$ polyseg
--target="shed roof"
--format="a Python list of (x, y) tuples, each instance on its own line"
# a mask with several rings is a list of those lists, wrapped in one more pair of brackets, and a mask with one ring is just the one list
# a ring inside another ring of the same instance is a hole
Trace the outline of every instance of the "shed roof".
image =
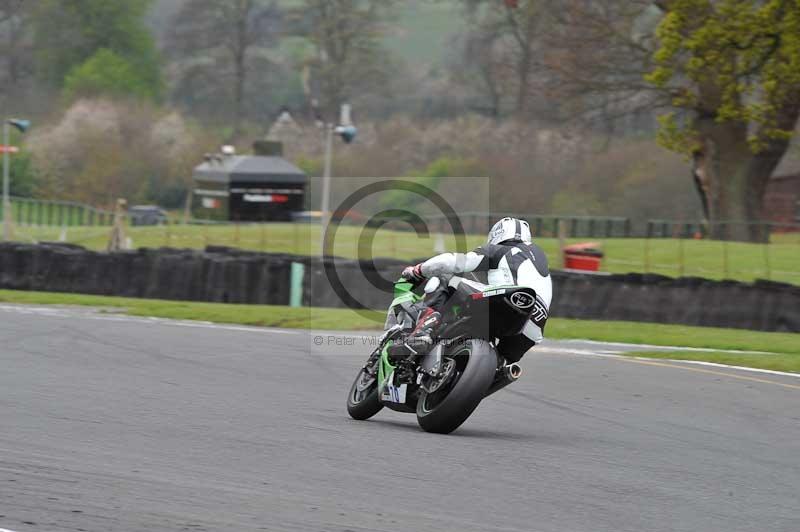
[(280, 157), (268, 156), (255, 156), (243, 155), (241, 156), (222, 156), (222, 159), (203, 163), (195, 168), (193, 176), (196, 181), (229, 183), (234, 182), (265, 183), (304, 184), (308, 181), (304, 172), (288, 161)]

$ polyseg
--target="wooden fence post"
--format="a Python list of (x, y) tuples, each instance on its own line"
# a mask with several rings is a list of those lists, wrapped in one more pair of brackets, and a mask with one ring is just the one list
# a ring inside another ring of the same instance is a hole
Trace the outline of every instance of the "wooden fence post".
[(117, 201), (112, 229), (107, 247), (108, 251), (118, 251), (126, 248), (125, 220), (127, 209), (127, 201), (124, 199), (118, 199)]

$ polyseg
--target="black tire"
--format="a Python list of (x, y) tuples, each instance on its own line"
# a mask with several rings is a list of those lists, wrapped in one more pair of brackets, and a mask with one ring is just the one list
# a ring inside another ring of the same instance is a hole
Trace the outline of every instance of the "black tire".
[[(417, 419), (421, 428), (428, 432), (447, 434), (458, 428), (472, 413), (480, 403), (493, 380), (497, 369), (497, 355), (493, 347), (486, 341), (472, 339), (453, 353), (463, 366), (458, 369), (457, 379), (453, 385), (429, 394), (422, 389), (417, 406)], [(443, 397), (436, 395), (445, 393)], [(434, 406), (429, 405), (434, 400)]]
[(365, 377), (366, 369), (360, 370), (349, 391), (347, 402), (347, 410), (349, 415), (356, 420), (366, 420), (378, 413), (384, 407), (379, 400), (378, 391), (378, 382), (377, 377), (372, 377), (372, 383), (365, 389), (359, 389), (359, 385)]

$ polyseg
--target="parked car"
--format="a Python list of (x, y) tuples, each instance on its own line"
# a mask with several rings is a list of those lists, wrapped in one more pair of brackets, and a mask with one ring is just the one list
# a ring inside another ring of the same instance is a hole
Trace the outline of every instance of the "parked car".
[(132, 226), (143, 226), (162, 225), (168, 223), (168, 215), (166, 211), (157, 206), (149, 205), (139, 205), (129, 208), (128, 215)]

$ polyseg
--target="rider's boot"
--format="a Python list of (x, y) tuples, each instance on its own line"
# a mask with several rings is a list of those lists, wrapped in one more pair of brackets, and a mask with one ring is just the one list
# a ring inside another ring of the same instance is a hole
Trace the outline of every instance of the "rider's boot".
[(436, 332), (441, 322), (441, 314), (432, 308), (427, 307), (420, 317), (415, 328), (403, 343), (394, 345), (389, 349), (390, 360), (396, 361), (419, 357), (427, 353), (433, 344)]

